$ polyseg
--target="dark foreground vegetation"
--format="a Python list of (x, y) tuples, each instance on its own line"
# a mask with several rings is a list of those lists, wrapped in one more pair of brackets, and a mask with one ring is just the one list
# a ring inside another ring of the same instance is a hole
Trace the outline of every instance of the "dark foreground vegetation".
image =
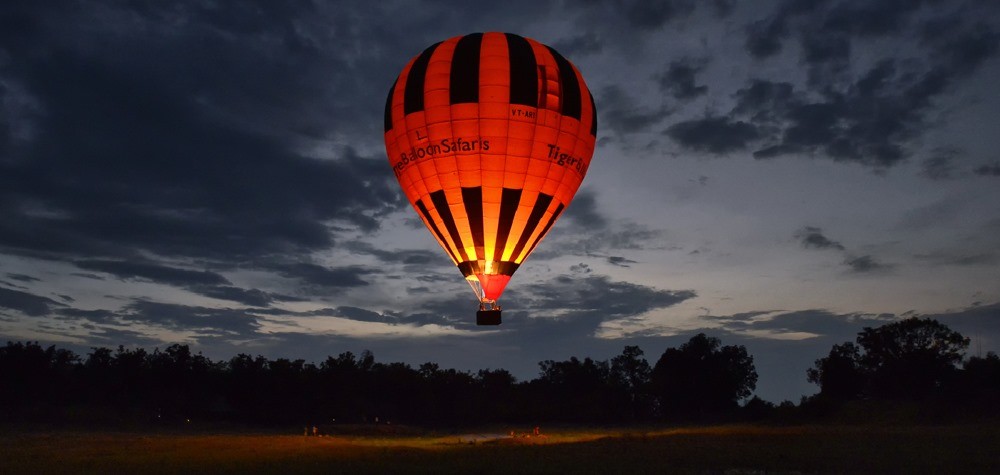
[(1000, 358), (995, 354), (965, 358), (969, 340), (934, 320), (914, 318), (860, 331), (857, 341), (836, 345), (803, 376), (820, 387), (820, 393), (795, 403), (788, 401), (776, 404), (751, 396), (758, 380), (752, 357), (743, 346), (724, 346), (719, 340), (700, 333), (678, 348), (667, 348), (651, 367), (639, 347), (629, 346), (609, 361), (572, 358), (566, 361), (542, 361), (538, 378), (520, 383), (504, 369), (463, 372), (426, 363), (414, 368), (407, 364), (377, 362), (369, 351), (357, 356), (349, 352), (315, 363), (240, 354), (227, 361), (213, 361), (180, 344), (148, 352), (141, 348), (95, 348), (84, 358), (64, 349), (17, 342), (0, 347), (0, 422), (9, 427), (79, 427), (92, 428), (214, 426), (234, 425), (290, 431), (315, 426), (319, 432), (335, 433), (338, 427), (369, 425), (439, 428), (477, 427), (516, 424), (529, 426), (559, 424), (621, 426), (755, 422), (790, 424), (876, 420), (914, 424), (993, 420), (1000, 414)]
[(387, 436), (379, 434), (317, 437), (239, 433), (212, 434), (101, 432), (72, 432), (0, 435), (0, 473), (334, 473), (357, 474), (417, 473), (438, 474), (565, 474), (813, 474), (878, 473), (898, 474), (999, 473), (1000, 463), (995, 451), (1000, 444), (1000, 429), (996, 425), (887, 427), (883, 426), (765, 426), (731, 425), (654, 430), (558, 429), (530, 438), (506, 438), (475, 444), (463, 443), (461, 436), (430, 433)]

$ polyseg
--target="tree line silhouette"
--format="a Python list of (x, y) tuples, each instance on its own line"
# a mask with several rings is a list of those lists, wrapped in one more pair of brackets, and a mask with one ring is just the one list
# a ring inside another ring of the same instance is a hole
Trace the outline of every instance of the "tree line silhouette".
[(6, 422), (73, 422), (82, 424), (216, 422), (265, 425), (395, 424), (450, 427), (503, 423), (577, 423), (581, 424), (690, 423), (831, 415), (846, 405), (868, 401), (909, 402), (996, 415), (995, 401), (1000, 400), (1000, 359), (995, 353), (964, 358), (970, 340), (934, 320), (912, 318), (861, 331), (855, 341), (836, 345), (805, 374), (821, 391), (794, 404), (788, 400), (777, 405), (752, 396), (758, 378), (752, 357), (743, 346), (723, 346), (720, 340), (700, 333), (678, 347), (666, 349), (651, 367), (638, 346), (625, 346), (622, 353), (604, 362), (589, 358), (539, 362), (539, 377), (521, 383), (505, 369), (488, 369), (472, 372), (444, 369), (430, 362), (414, 367), (407, 364), (377, 362), (372, 352), (345, 352), (318, 363), (240, 354), (227, 361), (214, 361), (179, 343), (149, 352), (141, 348), (95, 348), (83, 358), (66, 349), (12, 341), (0, 349), (0, 416)]

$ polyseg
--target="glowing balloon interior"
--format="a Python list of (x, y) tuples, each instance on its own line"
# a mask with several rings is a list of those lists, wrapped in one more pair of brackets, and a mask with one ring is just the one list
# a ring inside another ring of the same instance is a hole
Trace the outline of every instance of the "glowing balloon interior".
[(555, 50), (528, 38), (508, 33), (479, 33), (456, 37), (432, 45), (408, 62), (389, 91), (385, 109), (385, 142), (389, 161), (404, 193), (421, 219), (470, 284), (480, 302), (479, 324), (500, 324), (499, 299), (514, 272), (533, 251), (571, 201), (588, 170), (595, 145), (597, 127), (595, 102), (579, 71)]

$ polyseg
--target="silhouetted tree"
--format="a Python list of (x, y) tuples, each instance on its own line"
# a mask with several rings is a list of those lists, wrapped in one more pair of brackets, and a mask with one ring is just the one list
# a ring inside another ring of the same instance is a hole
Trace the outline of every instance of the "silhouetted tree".
[(613, 383), (619, 387), (627, 394), (630, 405), (630, 419), (635, 420), (651, 416), (652, 402), (648, 396), (651, 369), (649, 363), (642, 357), (644, 353), (638, 346), (625, 346), (621, 354), (611, 359), (611, 375)]
[(581, 361), (575, 356), (566, 361), (545, 360), (539, 363), (542, 375), (530, 385), (536, 396), (536, 401), (541, 402), (545, 412), (539, 416), (553, 421), (576, 422), (593, 421), (608, 422), (622, 419), (623, 413), (628, 413), (627, 396), (623, 391), (618, 392), (611, 381), (609, 364), (605, 361), (596, 361), (588, 357)]
[(988, 352), (985, 357), (971, 357), (963, 365), (964, 374), (963, 376), (969, 386), (984, 391), (994, 393), (1000, 393), (1000, 357), (994, 352)]
[(875, 328), (866, 328), (858, 334), (857, 342), (864, 350), (861, 360), (862, 367), (870, 374), (869, 390), (873, 396), (896, 398), (917, 398), (925, 396), (953, 375), (962, 359), (970, 340), (935, 320), (929, 319), (910, 318)]
[(54, 345), (44, 349), (36, 342), (20, 343), (8, 342), (5, 347), (0, 348), (0, 381), (5, 387), (0, 393), (0, 404), (9, 410), (8, 417), (17, 417), (17, 407), (34, 406), (45, 403), (53, 403), (66, 401), (74, 395), (80, 363), (79, 357), (69, 350), (57, 349)]
[(922, 399), (932, 395), (958, 376), (958, 367), (970, 340), (936, 320), (913, 317), (873, 328), (865, 327), (857, 336), (857, 346), (850, 343), (835, 345), (827, 357), (816, 360), (815, 366), (807, 372), (808, 381), (821, 385), (821, 395), (831, 400), (847, 400), (862, 393), (868, 397), (887, 399)]
[(752, 358), (743, 346), (721, 346), (721, 340), (700, 333), (678, 348), (667, 349), (656, 363), (651, 374), (652, 391), (659, 401), (661, 413), (670, 419), (696, 419), (721, 416), (736, 410), (739, 401), (749, 396), (756, 387), (757, 375)]
[(861, 365), (859, 348), (852, 343), (847, 342), (843, 344), (833, 346), (828, 356), (816, 360), (814, 368), (807, 369), (807, 378), (809, 382), (819, 385), (822, 396), (833, 402), (841, 402), (857, 398), (865, 388), (867, 376)]
[(1000, 415), (1000, 407), (996, 404), (1000, 399), (1000, 356), (993, 352), (988, 352), (985, 357), (970, 357), (964, 364), (955, 390), (954, 399), (970, 406), (978, 412), (986, 412)]
[(504, 369), (495, 370), (479, 370), (476, 376), (478, 384), (477, 398), (474, 404), (477, 419), (487, 422), (509, 421), (516, 418), (520, 415), (518, 410), (522, 403), (519, 397), (520, 393), (517, 389), (517, 380), (510, 372)]

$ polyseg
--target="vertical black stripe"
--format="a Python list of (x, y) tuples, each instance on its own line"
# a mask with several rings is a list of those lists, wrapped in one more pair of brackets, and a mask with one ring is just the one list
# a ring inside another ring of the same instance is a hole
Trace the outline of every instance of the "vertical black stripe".
[(538, 76), (537, 63), (531, 46), (525, 38), (514, 34), (506, 33), (509, 54), (510, 74), (510, 103), (538, 107)]
[(549, 221), (543, 229), (538, 235), (538, 237), (528, 250), (528, 252), (524, 255), (530, 255), (530, 254), (545, 235), (558, 218), (563, 210), (565, 206), (561, 203), (560, 203)]
[(410, 113), (424, 110), (424, 86), (427, 68), (430, 58), (434, 51), (441, 42), (432, 45), (423, 51), (419, 57), (415, 60), (407, 76), (406, 80), (404, 96), (404, 114), (410, 114)]
[(553, 196), (539, 193), (537, 200), (534, 205), (516, 246), (511, 256), (511, 261), (516, 261), (527, 243), (528, 240), (537, 227), (539, 222), (552, 200)]
[(459, 262), (467, 261), (471, 260), (467, 254), (453, 216), (447, 202), (444, 190), (438, 190), (430, 194), (431, 199), (447, 230), (457, 248), (462, 258)]
[(450, 78), (450, 104), (478, 102), (479, 98), (479, 82), (481, 47), (483, 33), (476, 33), (464, 36), (457, 43), (451, 65)]
[(387, 132), (392, 129), (392, 114), (391, 107), (395, 89), (398, 83), (399, 78), (397, 77), (389, 91), (388, 94), (385, 107), (384, 124), (384, 131)]
[(462, 187), (462, 196), (468, 218), (476, 252), (475, 259), (485, 259), (484, 228), (483, 216), (482, 187)]
[(435, 223), (429, 211), (421, 200), (417, 200), (416, 204), (419, 210), (424, 217), (434, 233), (445, 245), (445, 249), (455, 262), (460, 262), (451, 249), (447, 241)]
[(597, 113), (596, 104), (594, 99), (593, 94), (588, 91), (588, 95), (589, 95), (592, 108), (592, 123), (590, 133), (592, 136), (596, 137), (597, 129)]
[(495, 248), (499, 254), (494, 256), (494, 261), (501, 261), (513, 223), (522, 193), (521, 189), (502, 188), (501, 204)]
[(562, 108), (561, 113), (566, 116), (572, 117), (578, 120), (581, 118), (582, 100), (580, 86), (578, 78), (571, 64), (567, 60), (551, 47), (547, 47), (556, 61), (559, 71), (561, 95), (560, 99)]

